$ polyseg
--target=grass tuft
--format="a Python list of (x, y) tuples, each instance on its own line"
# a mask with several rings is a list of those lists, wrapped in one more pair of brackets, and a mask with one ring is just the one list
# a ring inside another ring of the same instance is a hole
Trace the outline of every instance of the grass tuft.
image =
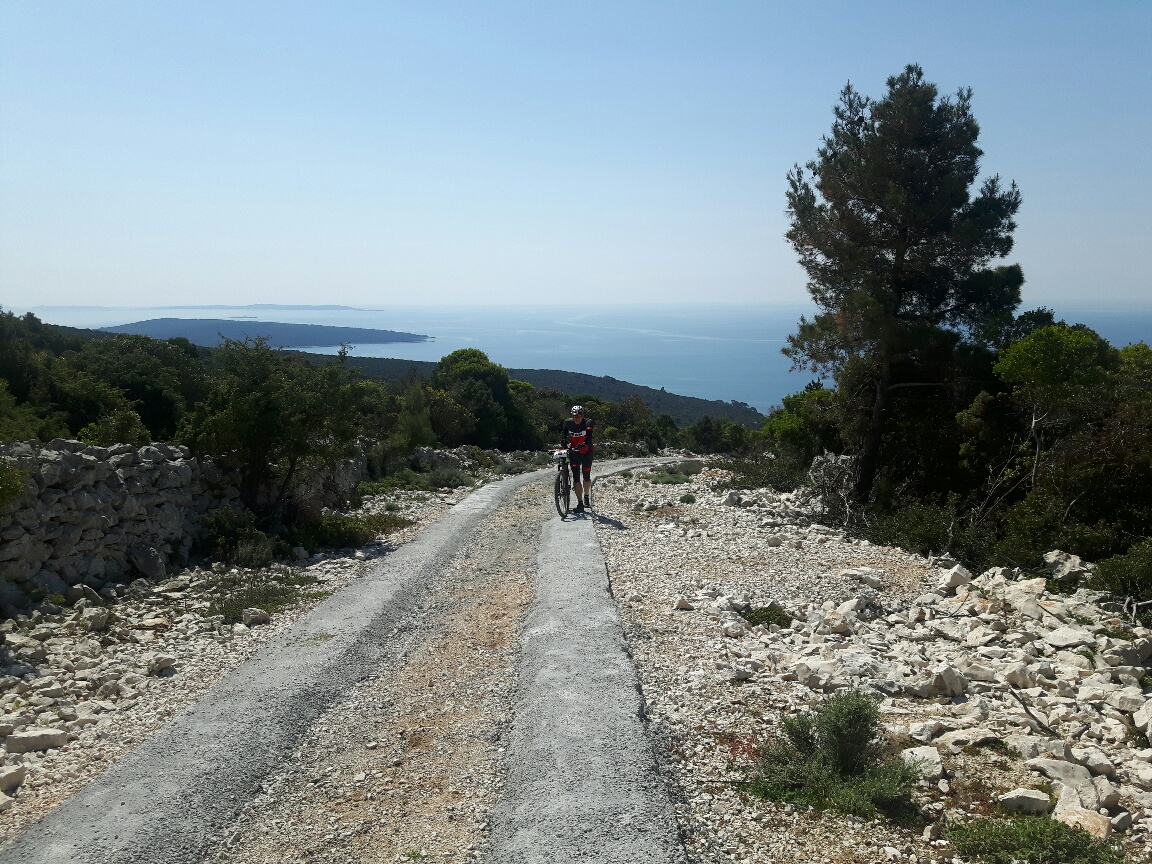
[(332, 549), (362, 546), (382, 535), (386, 535), (412, 524), (411, 520), (389, 512), (351, 516), (340, 514), (329, 515), (293, 530), (292, 539), (294, 544), (302, 546), (310, 552), (320, 549)]
[(948, 829), (947, 836), (961, 856), (993, 864), (1012, 864), (1017, 861), (1032, 864), (1121, 864), (1125, 859), (1107, 843), (1093, 837), (1084, 831), (1070, 826), (1046, 816), (1037, 815), (1003, 819), (974, 819), (964, 823), (955, 823)]
[(676, 473), (668, 473), (662, 472), (654, 474), (649, 478), (651, 483), (656, 484), (682, 484), (691, 482), (688, 475)]
[(206, 615), (222, 615), (226, 624), (233, 624), (241, 622), (243, 609), (258, 608), (273, 614), (284, 610), (303, 600), (323, 598), (331, 592), (311, 588), (319, 582), (315, 577), (305, 573), (296, 574), (289, 571), (271, 571), (258, 574), (227, 574), (218, 579)]

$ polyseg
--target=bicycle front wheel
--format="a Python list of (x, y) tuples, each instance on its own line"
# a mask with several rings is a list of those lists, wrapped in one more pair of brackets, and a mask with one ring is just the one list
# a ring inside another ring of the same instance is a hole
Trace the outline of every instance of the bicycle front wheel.
[(566, 470), (562, 470), (557, 473), (554, 485), (555, 506), (562, 519), (568, 515), (570, 504), (570, 483)]

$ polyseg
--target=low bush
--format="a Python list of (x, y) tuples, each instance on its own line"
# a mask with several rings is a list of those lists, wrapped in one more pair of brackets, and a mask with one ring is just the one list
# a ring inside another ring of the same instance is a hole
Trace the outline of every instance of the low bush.
[(1118, 595), (1147, 599), (1152, 595), (1152, 540), (1147, 540), (1131, 547), (1127, 553), (1104, 560), (1098, 564), (1092, 580), (1092, 587)]
[(351, 515), (333, 514), (294, 529), (291, 533), (291, 541), (311, 552), (322, 549), (357, 547), (411, 524), (411, 520), (389, 513)]
[(782, 449), (777, 453), (767, 453), (755, 456), (741, 456), (725, 463), (721, 466), (732, 472), (729, 479), (719, 484), (720, 489), (750, 489), (769, 488), (779, 491), (792, 491), (804, 484), (810, 464), (798, 454), (786, 449)]
[(0, 507), (2, 507), (15, 499), (24, 492), (23, 475), (20, 470), (4, 462), (0, 462)]
[(692, 504), (696, 502), (696, 496), (691, 493), (686, 493), (679, 498), (680, 502), (686, 504)]
[(138, 447), (148, 444), (151, 440), (151, 435), (137, 412), (129, 408), (121, 408), (93, 423), (88, 424), (77, 432), (77, 437), (86, 444), (106, 447), (124, 443), (131, 444)]
[(1106, 843), (1093, 837), (1082, 830), (1073, 828), (1047, 816), (1039, 815), (1004, 819), (973, 819), (964, 823), (955, 823), (948, 828), (947, 836), (961, 856), (993, 864), (1012, 864), (1017, 861), (1032, 864), (1121, 864), (1126, 859)]
[(914, 503), (891, 510), (873, 507), (866, 516), (865, 523), (853, 532), (875, 544), (897, 547), (923, 555), (950, 554), (972, 568), (982, 569), (995, 558), (996, 537), (991, 526), (969, 524), (953, 499), (945, 505)]
[(474, 479), (459, 469), (441, 467), (425, 473), (418, 472), (406, 467), (400, 469), (389, 475), (380, 479), (361, 482), (356, 489), (361, 496), (384, 495), (391, 494), (399, 490), (430, 491), (446, 487), (451, 488), (473, 485)]
[(246, 509), (237, 511), (227, 507), (220, 507), (206, 514), (203, 521), (204, 532), (200, 541), (201, 548), (210, 556), (234, 566), (255, 569), (266, 567), (272, 562), (276, 549), (276, 541), (256, 527), (254, 515)]
[(681, 484), (690, 482), (690, 476), (683, 474), (675, 474), (662, 472), (654, 474), (649, 478), (651, 483), (658, 484)]
[(268, 567), (272, 562), (275, 553), (276, 543), (272, 538), (255, 528), (244, 528), (236, 540), (236, 544), (228, 561), (238, 567), (257, 569)]
[(624, 470), (619, 472), (619, 476), (625, 478), (631, 479), (633, 476), (632, 470)]
[(894, 819), (907, 820), (914, 818), (915, 808), (909, 796), (919, 773), (892, 753), (881, 733), (880, 713), (875, 699), (862, 691), (853, 690), (830, 696), (816, 711), (782, 719), (781, 726), (783, 737), (774, 738), (757, 750), (747, 791), (758, 797), (837, 811), (870, 819), (879, 811)]
[(206, 615), (222, 615), (226, 623), (234, 624), (242, 621), (243, 609), (258, 608), (271, 613), (279, 612), (303, 600), (323, 598), (330, 592), (319, 590), (306, 590), (317, 583), (317, 578), (308, 574), (295, 574), (288, 572), (275, 572), (265, 574), (254, 582), (251, 576), (224, 576), (218, 580)]
[(765, 625), (770, 625), (774, 624), (781, 628), (787, 628), (792, 624), (793, 616), (777, 604), (772, 606), (761, 607), (740, 613), (742, 618), (752, 626)]

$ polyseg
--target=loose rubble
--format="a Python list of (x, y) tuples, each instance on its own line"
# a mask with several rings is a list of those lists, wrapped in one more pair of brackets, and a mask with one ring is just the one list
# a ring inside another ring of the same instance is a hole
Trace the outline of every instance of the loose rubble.
[[(952, 861), (955, 854), (939, 830), (949, 820), (1006, 811), (1043, 812), (1102, 838), (1120, 831), (1132, 860), (1146, 860), (1145, 845), (1152, 830), (1152, 702), (1145, 664), (1152, 665), (1152, 632), (1121, 619), (1102, 594), (1073, 586), (1092, 568), (1063, 552), (1050, 553), (1051, 581), (997, 568), (975, 576), (953, 560), (934, 560), (850, 538), (819, 523), (803, 497), (764, 490), (715, 492), (712, 487), (727, 474), (709, 467), (686, 484), (655, 485), (639, 474), (598, 483), (599, 534), (662, 754), (682, 790), (678, 813), (691, 861)], [(774, 732), (780, 717), (811, 708), (825, 696), (850, 687), (875, 691), (890, 735), (906, 743), (902, 758), (923, 770), (914, 798), (929, 823), (921, 837), (887, 823), (812, 812), (749, 798), (737, 789), (756, 745)], [(775, 607), (793, 616), (789, 626), (751, 623), (741, 614)]]

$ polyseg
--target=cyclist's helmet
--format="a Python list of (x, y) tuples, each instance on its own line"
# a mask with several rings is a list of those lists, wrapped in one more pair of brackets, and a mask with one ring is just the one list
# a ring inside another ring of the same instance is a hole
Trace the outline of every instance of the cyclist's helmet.
[(583, 406), (579, 405), (572, 406), (571, 412), (572, 416), (581, 415), (585, 413)]

